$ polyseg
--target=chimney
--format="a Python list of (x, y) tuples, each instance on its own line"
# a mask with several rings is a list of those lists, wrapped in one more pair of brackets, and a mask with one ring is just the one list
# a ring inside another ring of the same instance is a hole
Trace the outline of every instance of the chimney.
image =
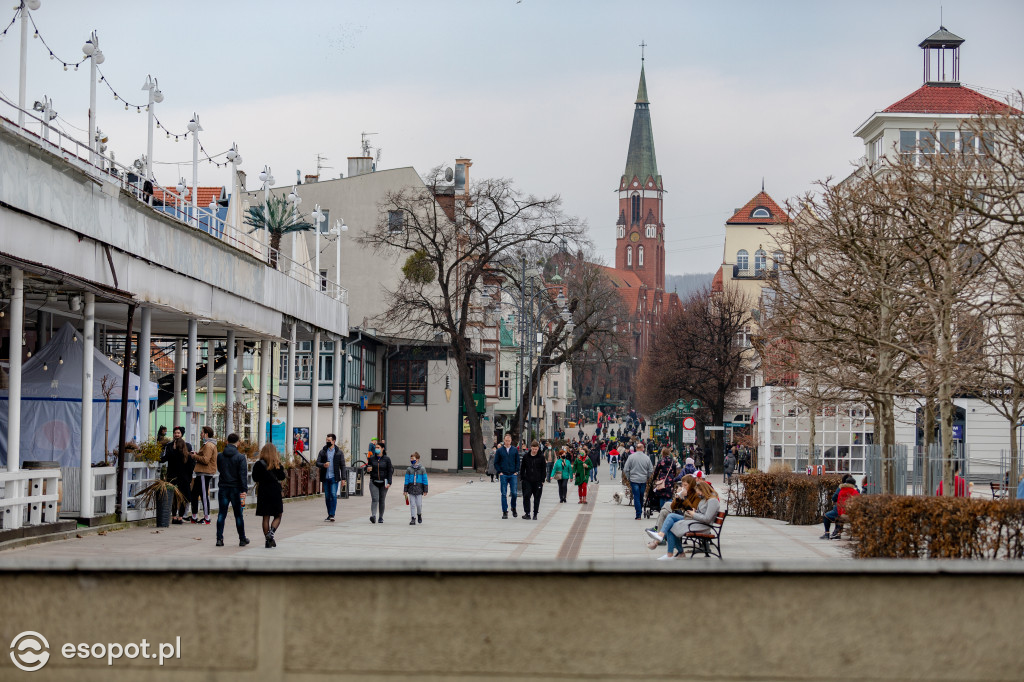
[(304, 177), (305, 184), (315, 183), (318, 182), (319, 175), (307, 174)]
[(370, 173), (373, 171), (373, 157), (367, 156), (359, 157), (348, 157), (348, 174), (349, 178)]
[(465, 158), (457, 158), (456, 160), (454, 191), (455, 195), (463, 195), (468, 192), (469, 180), (469, 169), (472, 165), (472, 160)]

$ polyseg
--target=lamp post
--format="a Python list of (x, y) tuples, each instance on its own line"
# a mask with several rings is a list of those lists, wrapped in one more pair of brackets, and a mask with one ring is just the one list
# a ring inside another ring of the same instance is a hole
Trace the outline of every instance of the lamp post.
[(19, 127), (24, 127), (25, 123), (26, 91), (27, 85), (27, 49), (29, 14), (29, 10), (38, 10), (41, 4), (40, 0), (23, 0), (20, 4), (20, 57), (19, 80), (19, 108), (18, 121)]
[[(276, 183), (269, 165), (265, 165), (258, 177), (263, 184), (264, 202), (264, 216), (265, 220), (269, 220), (269, 188)], [(269, 229), (264, 229), (265, 235), (267, 251), (267, 257), (270, 261), (270, 240)], [(275, 255), (274, 262), (277, 260)]]
[(153, 147), (155, 115), (155, 104), (162, 102), (164, 97), (158, 86), (157, 79), (148, 75), (142, 89), (148, 91), (148, 103), (147, 107), (148, 117), (147, 149), (146, 162), (146, 178), (151, 181), (155, 180), (152, 170)]
[(330, 230), (328, 239), (335, 243), (336, 258), (335, 259), (335, 298), (341, 300), (340, 272), (341, 252), (341, 245), (340, 238), (342, 232), (346, 232), (348, 228), (343, 219), (337, 219), (335, 225)]
[(96, 165), (96, 151), (98, 144), (96, 140), (96, 98), (97, 66), (105, 61), (105, 57), (99, 46), (98, 34), (94, 30), (83, 46), (82, 50), (84, 55), (90, 60), (90, 87), (89, 124), (88, 138), (90, 146), (90, 163)]
[(314, 210), (311, 214), (311, 218), (313, 222), (315, 234), (315, 256), (314, 275), (317, 291), (324, 291), (325, 289), (320, 273), (320, 249), (319, 245), (320, 239), (320, 225), (327, 218), (320, 210), (320, 205), (316, 204)]
[(52, 109), (52, 100), (48, 97), (44, 95), (43, 100), (34, 102), (33, 109), (38, 112), (41, 112), (43, 121), (42, 130), (42, 134), (44, 141), (49, 142), (50, 121), (57, 117), (57, 112)]
[(199, 220), (197, 210), (198, 166), (199, 140), (198, 133), (204, 129), (200, 125), (198, 116), (195, 112), (187, 127), (192, 136), (193, 146), (192, 181), (191, 205), (193, 222), (196, 227), (199, 227)]
[[(231, 195), (229, 199), (229, 204), (236, 212), (240, 207), (241, 203), (238, 185), (237, 166), (242, 163), (242, 157), (238, 151), (237, 143), (233, 143), (226, 155), (226, 159), (231, 164)], [(232, 214), (226, 217), (225, 223), (229, 221), (233, 227), (237, 227), (238, 223), (237, 216)]]
[[(293, 212), (293, 218), (297, 220), (298, 212), (302, 199), (298, 194), (295, 186), (293, 186), (291, 192), (288, 196), (288, 201), (292, 204)], [(293, 231), (291, 242), (291, 261), (290, 270), (293, 270), (297, 259), (297, 233)]]
[(176, 200), (176, 207), (179, 212), (179, 220), (183, 218), (184, 212), (185, 196), (185, 192), (187, 188), (186, 182), (183, 176), (176, 185), (177, 195), (180, 202)]

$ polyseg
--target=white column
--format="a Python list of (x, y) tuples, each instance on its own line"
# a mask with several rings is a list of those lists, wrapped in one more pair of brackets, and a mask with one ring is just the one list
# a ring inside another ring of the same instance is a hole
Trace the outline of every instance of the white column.
[(260, 449), (268, 442), (266, 426), (269, 419), (269, 382), (272, 357), (272, 344), (270, 338), (263, 338), (260, 343), (261, 349), (258, 412), (258, 442)]
[[(311, 396), (310, 397), (310, 407), (311, 411), (310, 424), (310, 435), (308, 447), (311, 451), (315, 443), (319, 443), (318, 424), (319, 394), (319, 374), (318, 369), (320, 356), (319, 349), (321, 333), (318, 329), (314, 331), (312, 343), (312, 369), (310, 383)], [(317, 276), (319, 282), (319, 274)]]
[(193, 431), (192, 421), (194, 413), (197, 412), (196, 399), (196, 366), (198, 353), (197, 320), (188, 319), (188, 340), (186, 352), (186, 425), (186, 440), (190, 443), (196, 443), (196, 435)]
[(95, 295), (87, 292), (84, 296), (84, 325), (82, 338), (83, 348), (82, 377), (81, 441), (80, 478), (81, 517), (88, 518), (94, 516), (94, 506), (92, 498), (92, 478), (91, 474), (92, 456), (93, 408), (93, 383), (95, 320)]
[[(24, 272), (17, 268), (12, 268), (12, 295), (10, 301), (10, 333), (9, 354), (10, 358), (8, 400), (8, 437), (7, 468), (10, 473), (20, 470), (20, 444), (23, 340), (24, 330)], [(15, 527), (20, 527), (21, 516), (20, 507), (15, 509), (18, 513)], [(6, 497), (16, 497), (20, 495), (15, 490), (14, 494), (8, 493)], [(15, 483), (15, 487), (20, 491), (21, 483)]]
[[(96, 133), (96, 98), (97, 76), (97, 66), (95, 56), (90, 56), (90, 102), (88, 122), (88, 143), (90, 151), (90, 163), (97, 166), (99, 162), (98, 156), (99, 144), (95, 139)], [(93, 35), (95, 38), (95, 31)]]
[(292, 430), (294, 426), (294, 410), (296, 343), (296, 337), (297, 327), (296, 322), (292, 321), (289, 326), (289, 332), (287, 385), (286, 432), (285, 436), (286, 448), (286, 454), (290, 459), (293, 453)]
[(215, 368), (214, 353), (215, 345), (213, 340), (207, 340), (206, 345), (207, 349), (206, 396), (206, 424), (212, 427), (214, 419), (213, 403), (213, 399), (215, 391)]
[(174, 393), (172, 423), (169, 430), (173, 433), (174, 427), (181, 424), (182, 406), (182, 402), (181, 398), (182, 390), (183, 350), (182, 345), (182, 341), (179, 339), (174, 342), (174, 364), (173, 389)]
[(236, 356), (235, 337), (234, 331), (228, 331), (226, 343), (227, 360), (225, 372), (225, 436), (235, 430), (233, 410), (233, 406), (235, 398), (234, 393), (235, 367)]
[(342, 369), (341, 343), (341, 338), (335, 338), (333, 342), (333, 351), (332, 396), (332, 432), (339, 436), (338, 441), (339, 444), (345, 441), (340, 436), (341, 432), (340, 409), (340, 392)]
[(22, 1), (20, 16), (20, 60), (19, 83), (19, 102), (18, 125), (23, 128), (25, 124), (25, 119), (27, 76), (27, 58), (28, 24), (29, 22), (28, 9)]
[(143, 440), (148, 439), (151, 433), (150, 420), (150, 397), (149, 390), (150, 384), (151, 344), (151, 308), (143, 307), (141, 315), (141, 327), (139, 341), (139, 354), (138, 358), (140, 383), (139, 390), (139, 437)]

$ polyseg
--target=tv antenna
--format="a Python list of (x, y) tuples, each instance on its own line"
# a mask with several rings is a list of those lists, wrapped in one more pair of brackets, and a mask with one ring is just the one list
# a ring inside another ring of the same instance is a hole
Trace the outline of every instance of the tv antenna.
[(322, 169), (332, 169), (332, 166), (324, 165), (324, 162), (329, 161), (329, 158), (322, 155), (318, 153), (316, 156), (316, 162), (317, 175), (319, 179)]
[(361, 147), (363, 156), (367, 157), (371, 156), (371, 146), (369, 142), (368, 137), (372, 135), (376, 135), (379, 134), (375, 132), (371, 133), (367, 132), (361, 132)]

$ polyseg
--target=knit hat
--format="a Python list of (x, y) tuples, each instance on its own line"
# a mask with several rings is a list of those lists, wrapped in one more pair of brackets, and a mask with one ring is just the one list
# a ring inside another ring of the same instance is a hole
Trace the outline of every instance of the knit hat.
[(693, 458), (689, 458), (689, 457), (685, 459), (685, 464), (693, 465), (695, 463), (694, 462)]
[(701, 470), (697, 470), (694, 475), (698, 479), (703, 479), (703, 473)]

